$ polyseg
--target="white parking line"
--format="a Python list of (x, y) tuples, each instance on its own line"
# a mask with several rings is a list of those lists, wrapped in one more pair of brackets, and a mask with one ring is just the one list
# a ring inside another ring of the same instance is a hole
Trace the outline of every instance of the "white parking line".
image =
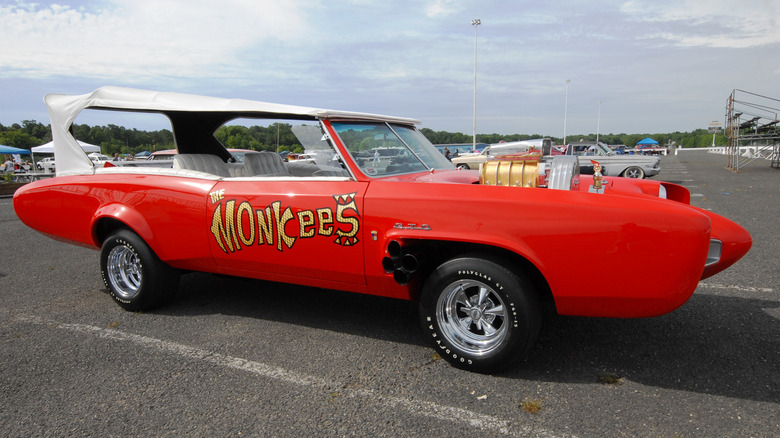
[[(165, 352), (227, 368), (248, 372), (258, 376), (300, 386), (323, 390), (331, 390), (345, 387), (337, 382), (329, 382), (321, 378), (250, 360), (221, 354), (168, 341), (84, 324), (68, 324), (49, 321), (36, 317), (20, 317), (20, 321), (41, 325), (53, 326), (60, 329), (91, 335), (104, 339), (135, 344), (143, 347)], [(460, 423), (490, 433), (496, 433), (504, 435), (541, 436), (552, 438), (576, 438), (569, 434), (560, 435), (535, 427), (513, 427), (509, 421), (460, 408), (442, 405), (432, 402), (414, 400), (381, 394), (369, 389), (338, 389), (350, 398), (359, 397), (368, 398), (389, 408), (399, 408), (412, 415), (421, 415), (439, 420)]]
[(763, 288), (747, 286), (732, 285), (716, 284), (700, 282), (698, 287), (702, 287), (712, 289), (723, 289), (734, 290), (742, 292), (766, 292), (770, 293), (775, 291), (771, 288)]

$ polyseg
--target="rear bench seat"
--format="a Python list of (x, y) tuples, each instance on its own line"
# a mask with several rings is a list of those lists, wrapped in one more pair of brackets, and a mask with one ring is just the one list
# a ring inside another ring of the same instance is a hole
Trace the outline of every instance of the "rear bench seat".
[(222, 177), (232, 177), (227, 164), (220, 158), (214, 155), (208, 154), (178, 154), (173, 157), (173, 169), (183, 169), (194, 170), (212, 174)]
[(173, 168), (197, 171), (207, 173), (225, 178), (238, 177), (267, 176), (271, 177), (282, 176), (350, 176), (346, 171), (339, 169), (322, 169), (314, 163), (308, 163), (288, 168), (278, 154), (268, 151), (249, 153), (244, 155), (244, 163), (226, 163), (220, 158), (215, 155), (207, 154), (178, 154), (173, 157)]
[(208, 154), (178, 154), (174, 156), (173, 169), (185, 169), (199, 171), (212, 174), (223, 177), (266, 176), (291, 176), (279, 155), (275, 153), (266, 151), (251, 153), (244, 154), (245, 163), (224, 163), (221, 158), (214, 155)]
[(255, 153), (248, 153), (244, 155), (244, 165), (246, 168), (246, 176), (291, 176), (281, 157), (276, 153), (268, 151), (263, 151)]

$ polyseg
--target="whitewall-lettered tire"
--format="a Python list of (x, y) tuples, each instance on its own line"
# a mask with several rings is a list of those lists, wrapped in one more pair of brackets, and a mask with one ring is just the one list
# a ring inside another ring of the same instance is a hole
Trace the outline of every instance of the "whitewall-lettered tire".
[(531, 283), (521, 274), (514, 273), (501, 264), (485, 258), (476, 256), (452, 259), (439, 266), (426, 281), (420, 298), (420, 319), (426, 336), (440, 355), (452, 365), (467, 370), (486, 373), (498, 372), (512, 365), (524, 357), (533, 345), (539, 332), (541, 313), (537, 295)]
[(179, 272), (161, 261), (151, 249), (138, 235), (131, 231), (122, 229), (110, 236), (104, 241), (101, 251), (101, 273), (105, 284), (114, 300), (123, 308), (130, 311), (149, 310), (166, 304), (176, 293), (180, 276)]

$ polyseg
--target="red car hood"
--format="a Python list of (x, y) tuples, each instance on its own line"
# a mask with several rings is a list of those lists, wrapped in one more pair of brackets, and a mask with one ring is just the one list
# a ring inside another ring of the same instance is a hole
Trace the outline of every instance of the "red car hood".
[(479, 171), (475, 170), (460, 170), (448, 169), (446, 170), (433, 170), (429, 172), (401, 175), (384, 178), (384, 180), (393, 181), (424, 182), (449, 183), (470, 184), (479, 183)]

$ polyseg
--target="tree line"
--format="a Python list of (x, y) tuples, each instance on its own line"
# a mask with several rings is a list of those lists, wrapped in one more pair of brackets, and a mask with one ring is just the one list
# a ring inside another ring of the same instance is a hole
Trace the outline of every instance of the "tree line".
[[(688, 148), (695, 148), (712, 146), (713, 140), (713, 134), (704, 129), (699, 129), (689, 132), (658, 133), (628, 134), (623, 133), (617, 134), (598, 134), (598, 140), (610, 145), (624, 145), (632, 148), (640, 141), (649, 137), (659, 142), (660, 146), (672, 144)], [(499, 134), (477, 134), (476, 139), (477, 143), (493, 144), (502, 141), (508, 142), (544, 138), (550, 138), (554, 144), (563, 144), (563, 138), (534, 134), (530, 135), (520, 134), (503, 135)], [(474, 141), (471, 135), (460, 133), (453, 133), (445, 131), (434, 131), (428, 128), (422, 128), (421, 132), (434, 144), (470, 144)], [(567, 135), (567, 142), (596, 141), (597, 135), (593, 134), (579, 134)], [(721, 146), (728, 145), (728, 139), (722, 134), (715, 134), (715, 144)]]
[[(73, 131), (76, 138), (82, 141), (100, 146), (103, 153), (107, 155), (127, 155), (174, 148), (173, 133), (169, 130), (144, 131), (110, 124), (106, 126), (91, 126), (84, 124), (73, 124)], [(221, 127), (214, 136), (228, 148), (278, 151), (303, 152), (292, 131), (292, 125), (284, 123), (276, 123), (266, 127), (253, 126), (228, 125)], [(700, 129), (690, 132), (627, 134), (600, 134), (599, 140), (611, 145), (621, 144), (632, 147), (639, 141), (647, 137), (651, 137), (662, 145), (673, 144), (684, 147), (706, 147), (712, 145), (713, 135), (706, 130)], [(21, 124), (15, 123), (8, 126), (0, 125), (0, 144), (26, 149), (52, 141), (50, 126), (33, 120), (23, 120)], [(472, 135), (422, 128), (421, 132), (434, 144), (467, 144), (472, 142)], [(504, 135), (494, 134), (477, 134), (477, 142), (488, 144), (523, 140), (546, 137), (538, 134), (529, 135), (519, 134)], [(568, 142), (581, 141), (595, 141), (596, 134), (579, 135), (575, 134), (567, 136)], [(723, 134), (716, 134), (715, 141), (717, 145), (725, 145), (729, 142)], [(562, 138), (550, 137), (555, 144), (562, 144)]]

